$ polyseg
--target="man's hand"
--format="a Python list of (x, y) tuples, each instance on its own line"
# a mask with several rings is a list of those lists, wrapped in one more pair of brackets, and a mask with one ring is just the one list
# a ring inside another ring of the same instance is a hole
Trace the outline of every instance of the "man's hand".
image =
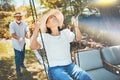
[(20, 43), (21, 42), (25, 39), (21, 37), (19, 39)]
[(28, 39), (30, 39), (30, 31), (27, 31), (25, 37)]

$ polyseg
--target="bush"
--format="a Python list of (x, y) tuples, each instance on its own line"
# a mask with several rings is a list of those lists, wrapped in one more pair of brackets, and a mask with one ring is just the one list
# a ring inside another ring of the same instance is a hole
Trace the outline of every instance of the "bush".
[(2, 19), (6, 17), (12, 16), (12, 13), (10, 12), (0, 11), (0, 19)]

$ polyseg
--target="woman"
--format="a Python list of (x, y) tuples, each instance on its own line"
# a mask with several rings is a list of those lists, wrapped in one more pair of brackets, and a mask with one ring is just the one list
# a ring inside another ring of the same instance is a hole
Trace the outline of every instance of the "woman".
[[(74, 40), (76, 34), (76, 36), (76, 40), (79, 41), (81, 40), (81, 34), (77, 26), (75, 28), (76, 32), (77, 33), (75, 34), (68, 29), (60, 30), (62, 25), (63, 25), (63, 21), (64, 19), (62, 13), (58, 10), (55, 9), (51, 10), (41, 18), (40, 22), (38, 21), (36, 21), (35, 25), (35, 29), (32, 36), (30, 40), (30, 48), (33, 50), (43, 48), (43, 44), (42, 43), (41, 38), (38, 34), (39, 29), (41, 29), (44, 43), (46, 51), (47, 56), (49, 63), (50, 69), (49, 67), (48, 73), (50, 80), (91, 80), (89, 76), (87, 75), (85, 71), (84, 71), (72, 62), (70, 52), (70, 42), (72, 42)], [(75, 21), (74, 17), (72, 20)]]

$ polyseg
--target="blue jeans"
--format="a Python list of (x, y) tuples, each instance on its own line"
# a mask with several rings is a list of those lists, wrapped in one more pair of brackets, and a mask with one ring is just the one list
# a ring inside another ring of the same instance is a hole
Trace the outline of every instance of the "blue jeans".
[(69, 65), (65, 66), (61, 66), (53, 67), (49, 68), (48, 75), (49, 75), (49, 79), (52, 80), (91, 80), (91, 79), (87, 74), (86, 72), (81, 69), (81, 68), (76, 65), (72, 63)]
[(18, 72), (20, 72), (20, 68), (23, 64), (24, 65), (25, 52), (25, 45), (23, 51), (21, 51), (14, 49), (15, 55), (15, 60), (16, 68), (16, 72), (20, 73)]

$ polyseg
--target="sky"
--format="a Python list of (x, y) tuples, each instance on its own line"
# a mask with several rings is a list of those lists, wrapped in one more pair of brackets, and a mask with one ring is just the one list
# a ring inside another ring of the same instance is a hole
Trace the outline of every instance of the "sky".
[(14, 0), (14, 3), (16, 7), (23, 6), (21, 5), (25, 6), (23, 5), (29, 5), (29, 0)]
[[(15, 6), (18, 7), (26, 5), (29, 5), (29, 0), (14, 0)], [(36, 4), (38, 3), (36, 2), (38, 1), (34, 0)]]

